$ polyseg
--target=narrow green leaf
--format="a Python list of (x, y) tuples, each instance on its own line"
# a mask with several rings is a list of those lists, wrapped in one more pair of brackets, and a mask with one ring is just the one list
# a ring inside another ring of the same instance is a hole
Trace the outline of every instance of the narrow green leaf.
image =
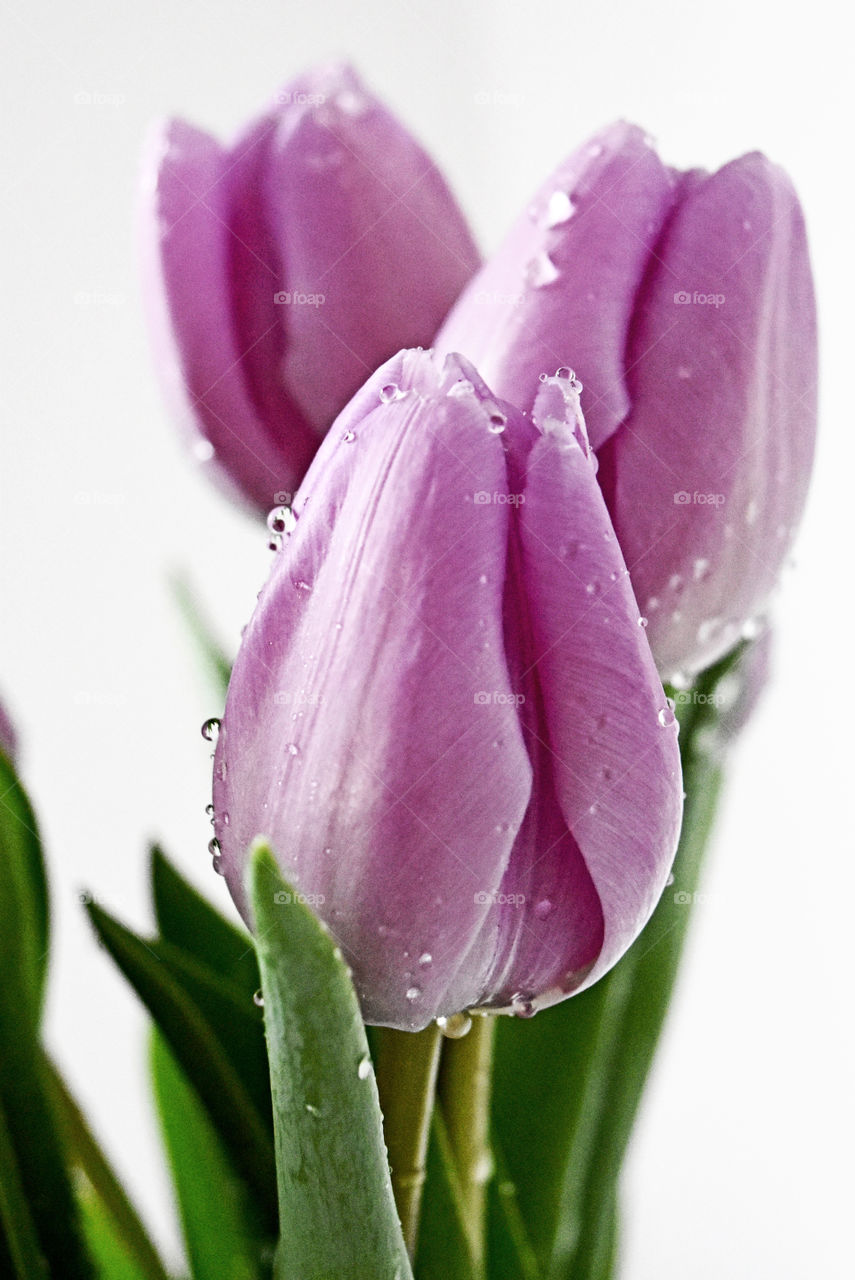
[(3, 1266), (1, 1274), (25, 1280), (37, 1280), (48, 1275), (48, 1263), (42, 1252), (21, 1179), (16, 1155), (2, 1105), (0, 1103), (0, 1262)]
[(157, 924), (163, 938), (193, 957), (250, 999), (260, 985), (260, 980), (254, 946), (249, 934), (232, 925), (175, 869), (158, 846), (151, 848), (151, 868), (153, 895)]
[(488, 1187), (488, 1273), (491, 1280), (541, 1280), (541, 1273), (519, 1206), (516, 1185), (509, 1179), (504, 1158), (494, 1137), (493, 1149), (496, 1166), (495, 1174)]
[(9, 759), (0, 751), (0, 1021), (0, 1109), (8, 1166), (0, 1174), (7, 1214), (18, 1212), (22, 1198), (29, 1206), (30, 1232), (23, 1217), (20, 1232), (3, 1218), (8, 1253), (18, 1260), (34, 1235), (50, 1273), (74, 1280), (93, 1275), (81, 1233), (79, 1218), (44, 1077), (39, 1026), (46, 970), (48, 919), (47, 888), (40, 843), (33, 813)]
[(193, 1280), (261, 1280), (270, 1270), (274, 1239), (265, 1235), (246, 1185), (237, 1178), (221, 1141), (197, 1095), (159, 1031), (152, 1036), (151, 1063), (156, 1102), (175, 1187), (185, 1243)]
[(61, 1127), (68, 1161), (78, 1178), (78, 1199), (82, 1206), (84, 1230), (95, 1260), (123, 1256), (128, 1274), (146, 1280), (167, 1280), (166, 1272), (143, 1224), (116, 1174), (91, 1131), (85, 1118), (54, 1064), (45, 1058), (46, 1078)]
[(83, 1231), (90, 1252), (94, 1260), (97, 1272), (101, 1280), (147, 1280), (148, 1273), (143, 1269), (127, 1250), (123, 1241), (116, 1231), (115, 1224), (101, 1199), (90, 1187), (77, 1194), (81, 1209)]
[(385, 1157), (379, 1100), (358, 1003), (345, 963), (325, 928), (293, 893), (286, 907), (276, 895), (288, 892), (270, 850), (261, 845), (252, 852), (251, 889), (264, 1000), (273, 1092), (281, 1234), (274, 1274), (280, 1280), (408, 1280), (412, 1275), (395, 1209), (390, 1176)]
[(200, 608), (195, 595), (187, 578), (180, 574), (173, 574), (170, 579), (173, 597), (187, 627), (189, 633), (205, 663), (212, 681), (224, 700), (231, 674), (231, 660), (223, 648), (214, 637), (210, 624)]
[(0, 749), (0, 871), (4, 890), (0, 898), (0, 961), (4, 975), (13, 967), (19, 972), (26, 999), (26, 1010), (36, 1022), (41, 1011), (48, 956), (49, 907), (45, 867), (37, 823), (32, 807), (10, 759)]
[(250, 1057), (235, 1066), (234, 1043), (227, 1038), (234, 1034), (239, 1045), (245, 1043), (244, 1020), (252, 1016), (239, 995), (215, 988), (204, 969), (164, 940), (144, 941), (93, 903), (87, 907), (96, 932), (153, 1017), (185, 1072), (196, 1088), (226, 1146), (236, 1168), (254, 1192), (265, 1211), (269, 1225), (276, 1221), (275, 1163), (268, 1121), (253, 1099), (252, 1083), (257, 1071)]
[(423, 1195), (415, 1270), (416, 1280), (477, 1280), (469, 1243), (459, 1205), (461, 1193), (452, 1150), (441, 1113), (437, 1108), (433, 1116), (427, 1160), (427, 1175)]

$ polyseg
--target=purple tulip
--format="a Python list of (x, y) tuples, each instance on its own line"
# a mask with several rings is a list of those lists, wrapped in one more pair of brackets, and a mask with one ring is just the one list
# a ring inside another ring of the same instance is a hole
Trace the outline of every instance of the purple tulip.
[(668, 679), (700, 671), (734, 646), (745, 624), (763, 609), (790, 547), (805, 499), (812, 461), (816, 419), (816, 326), (812, 281), (801, 209), (787, 175), (754, 152), (710, 175), (697, 171), (679, 175), (663, 166), (640, 129), (620, 123), (573, 154), (547, 182), (501, 247), (464, 292), (437, 339), (438, 350), (459, 350), (474, 361), (498, 394), (529, 410), (541, 373), (571, 364), (584, 384), (582, 404), (601, 463), (600, 478), (660, 670)]
[(285, 874), (325, 920), (348, 956), (367, 1020), (410, 1030), (476, 1005), (528, 1014), (594, 982), (618, 959), (644, 925), (666, 880), (678, 836), (683, 794), (674, 714), (666, 701), (603, 499), (572, 380), (558, 375), (542, 384), (530, 418), (492, 396), (466, 360), (405, 350), (376, 372), (337, 420), (297, 497), (286, 536), (237, 656), (216, 751), (213, 792), (218, 863), (243, 914), (249, 916), (243, 879), (250, 845), (260, 835), (270, 840)]
[(146, 164), (144, 219), (145, 276), (156, 359), (170, 399), (200, 461), (207, 462), (218, 480), (263, 512), (291, 498), (330, 423), (369, 374), (404, 345), (429, 344), (449, 308), (478, 265), (478, 255), (463, 218), (443, 178), (424, 151), (347, 66), (316, 70), (287, 85), (267, 112), (228, 149), (190, 124), (170, 120), (156, 132)]

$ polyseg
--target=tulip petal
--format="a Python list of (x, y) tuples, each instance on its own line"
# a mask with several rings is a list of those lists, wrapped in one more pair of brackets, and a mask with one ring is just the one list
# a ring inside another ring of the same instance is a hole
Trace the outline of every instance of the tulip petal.
[(351, 68), (337, 64), (300, 78), (279, 95), (285, 104), (274, 114), (275, 127), (264, 142), (263, 176), (251, 197), (261, 203), (269, 236), (278, 248), (281, 278), (276, 287), (288, 301), (275, 309), (281, 340), (280, 373), (317, 435), (323, 435), (340, 409), (371, 373), (401, 348), (429, 344), (447, 312), (479, 264), (478, 254), (459, 208), (435, 165), (413, 138), (365, 87)]
[(543, 186), (502, 245), (466, 289), (435, 340), (438, 351), (459, 350), (472, 360), (497, 395), (530, 412), (541, 372), (551, 374), (561, 366), (573, 366), (584, 385), (582, 403), (592, 444), (597, 450), (624, 419), (629, 408), (623, 359), (635, 295), (674, 195), (674, 179), (639, 128), (620, 121), (574, 152)]
[(406, 1028), (420, 1028), (445, 1007), (448, 984), (485, 918), (528, 804), (532, 773), (516, 715), (504, 652), (502, 615), (509, 504), (476, 501), (476, 493), (506, 494), (506, 457), (476, 383), (452, 360), (440, 371), (426, 353), (410, 352), (389, 362), (359, 399), (361, 417), (342, 415), (323, 445), (295, 505), (296, 527), (278, 557), (236, 661), (217, 750), (214, 787), (215, 827), (231, 892), (246, 911), (241, 872), (252, 839), (267, 836), (289, 878), (306, 894), (322, 895), (321, 912), (348, 956), (368, 1020)]
[[(575, 394), (556, 379), (542, 388), (533, 412), (543, 434), (528, 455), (524, 504), (519, 507), (520, 574), (531, 622), (526, 657), (540, 698), (540, 724), (529, 726), (529, 752), (538, 755), (541, 790), (561, 811), (566, 838), (547, 808), (543, 830), (531, 843), (519, 836), (502, 887), (524, 892), (531, 909), (524, 928), (499, 943), (499, 955), (509, 955), (497, 996), (544, 992), (534, 1003), (549, 1004), (603, 976), (638, 935), (662, 892), (676, 848), (682, 808), (682, 786), (676, 724), (658, 677), (623, 560), (597, 481), (593, 463), (579, 439)], [(555, 413), (555, 386), (562, 390), (568, 407), (563, 422)]]
[(627, 356), (632, 411), (601, 457), (609, 504), (661, 671), (669, 678), (703, 669), (734, 646), (744, 621), (761, 611), (789, 550), (809, 481), (816, 426), (816, 320), (805, 230), (797, 198), (785, 174), (756, 152), (731, 163), (712, 176), (689, 175), (639, 296)]
[(227, 168), (225, 152), (212, 137), (180, 121), (169, 121), (152, 137), (145, 165), (146, 197), (143, 230), (146, 297), (158, 366), (168, 399), (200, 462), (208, 464), (220, 485), (268, 510), (277, 492), (295, 490), (301, 460), (273, 442), (249, 394), (245, 380), (245, 349), (237, 342), (233, 326), (229, 282), (230, 235), (224, 178)]

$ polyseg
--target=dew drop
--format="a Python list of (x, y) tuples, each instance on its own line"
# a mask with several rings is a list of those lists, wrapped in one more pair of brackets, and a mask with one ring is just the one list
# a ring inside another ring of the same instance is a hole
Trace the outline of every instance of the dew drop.
[(553, 903), (548, 898), (544, 898), (537, 903), (534, 909), (534, 914), (538, 919), (543, 920), (547, 918), (553, 911)]
[(210, 803), (205, 806), (205, 813), (211, 822), (213, 822), (215, 812), (213, 803)]
[(575, 206), (569, 195), (563, 191), (557, 190), (550, 196), (547, 207), (546, 216), (546, 227), (553, 228), (568, 222), (575, 212)]
[(419, 956), (418, 961), (419, 966), (426, 967), (432, 964), (433, 957), (430, 952), (425, 951)]
[(555, 282), (559, 278), (560, 272), (547, 252), (543, 251), (530, 260), (526, 268), (525, 277), (527, 283), (536, 288), (543, 287)]
[(193, 444), (193, 453), (195, 458), (201, 462), (206, 462), (211, 460), (214, 456), (215, 452), (214, 447), (211, 442), (203, 437), (199, 437)]
[(562, 366), (556, 370), (555, 377), (562, 381), (568, 382), (571, 390), (579, 394), (583, 389), (583, 383), (578, 379), (574, 370), (566, 366)]
[(511, 1008), (516, 1017), (527, 1018), (533, 1017), (537, 1011), (535, 1000), (531, 994), (523, 992), (517, 992), (512, 996), (511, 1003)]
[(390, 383), (383, 386), (379, 392), (380, 400), (384, 403), (388, 403), (396, 400), (402, 398), (403, 393), (397, 384)]
[(414, 986), (410, 986), (406, 992), (406, 999), (411, 1002), (416, 1000), (422, 995), (421, 988)]
[(675, 882), (675, 877), (674, 872), (670, 873), (666, 882), (666, 887), (671, 887)]
[(321, 1116), (321, 1111), (319, 1107), (310, 1103), (305, 1103), (305, 1111), (309, 1114), (316, 1118)]
[(647, 628), (648, 624), (648, 619), (643, 616), (639, 616), (637, 623), (638, 626), (643, 629)]
[(488, 581), (487, 574), (481, 574), (478, 580), (480, 585), (486, 585)]
[(472, 1019), (466, 1012), (459, 1012), (446, 1017), (442, 1015), (436, 1019), (436, 1025), (445, 1037), (451, 1039), (460, 1039), (467, 1035), (472, 1026)]
[(693, 580), (700, 581), (709, 575), (710, 561), (702, 557), (694, 559), (693, 568)]
[(260, 1008), (264, 1008), (264, 998), (262, 990), (259, 989), (254, 992), (252, 999), (255, 1006)]
[(221, 781), (225, 782), (227, 775), (227, 764), (225, 760), (221, 760), (216, 769), (216, 773)]
[(201, 727), (201, 735), (207, 742), (215, 743), (218, 738), (221, 722), (219, 718), (210, 718), (205, 721)]
[(666, 699), (666, 706), (660, 709), (657, 718), (661, 726), (669, 726), (674, 724), (676, 720), (673, 701), (670, 699)]
[(290, 743), (287, 747), (287, 751), (290, 756), (295, 757), (299, 755), (299, 747), (294, 743)]
[(501, 434), (505, 429), (507, 422), (506, 416), (498, 411), (490, 413), (488, 421), (488, 430), (493, 434)]
[(344, 432), (342, 437), (342, 441), (346, 443), (351, 443), (355, 441), (356, 437), (355, 433), (351, 429)]
[(212, 858), (219, 858), (221, 851), (220, 841), (214, 836), (208, 843), (208, 852)]
[(295, 585), (298, 590), (307, 592), (311, 590), (310, 584), (304, 580), (301, 579), (296, 582)]
[(370, 1057), (366, 1055), (360, 1059), (357, 1068), (357, 1075), (360, 1080), (365, 1080), (372, 1074), (372, 1066)]
[(677, 377), (681, 380), (687, 380), (691, 378), (692, 374), (691, 368), (684, 366), (680, 366), (677, 371)]

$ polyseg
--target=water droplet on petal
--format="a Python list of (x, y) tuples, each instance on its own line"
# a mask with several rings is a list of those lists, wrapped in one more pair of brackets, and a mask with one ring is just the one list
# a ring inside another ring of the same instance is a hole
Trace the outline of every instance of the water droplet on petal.
[(215, 811), (213, 803), (210, 803), (205, 806), (205, 813), (208, 817), (213, 823)]
[(360, 1080), (365, 1080), (372, 1074), (372, 1064), (369, 1056), (365, 1055), (360, 1060), (357, 1069), (357, 1075)]
[(647, 628), (648, 624), (648, 619), (643, 616), (639, 616), (637, 623), (638, 626), (643, 629)]
[(346, 443), (351, 443), (355, 441), (356, 437), (355, 433), (351, 429), (344, 432), (342, 437), (342, 441)]
[(525, 273), (526, 282), (537, 289), (555, 282), (559, 278), (560, 272), (546, 251), (542, 251), (528, 263)]
[(205, 721), (201, 727), (201, 735), (207, 742), (215, 743), (218, 738), (221, 722), (219, 718), (210, 718)]
[(267, 544), (268, 550), (275, 553), (281, 550), (283, 544), (283, 540), (281, 535), (277, 533), (269, 536)]
[(658, 720), (661, 726), (669, 726), (674, 724), (676, 720), (673, 701), (667, 698), (666, 706), (660, 709), (658, 713)]
[(493, 434), (501, 434), (505, 429), (507, 422), (506, 416), (498, 411), (490, 413), (488, 421), (488, 430)]
[(693, 579), (696, 581), (701, 581), (709, 575), (710, 561), (702, 557), (694, 559), (693, 568)]
[(192, 449), (195, 458), (201, 462), (206, 462), (211, 460), (214, 456), (215, 452), (214, 447), (211, 442), (203, 437), (198, 437), (194, 443)]
[(383, 386), (379, 392), (380, 400), (384, 403), (388, 403), (401, 398), (404, 394), (397, 384), (390, 383)]
[(418, 961), (419, 966), (426, 967), (432, 964), (432, 953), (425, 951), (419, 956)]
[(546, 216), (546, 227), (553, 228), (559, 226), (567, 222), (573, 215), (575, 211), (575, 206), (569, 195), (563, 191), (557, 190), (551, 194), (547, 207)]
[(414, 986), (410, 986), (406, 992), (406, 999), (411, 1002), (416, 1000), (422, 995), (421, 988)]
[(544, 898), (537, 903), (534, 909), (534, 913), (537, 918), (542, 920), (547, 918), (553, 912), (553, 903), (548, 898)]
[(287, 751), (289, 755), (295, 757), (299, 755), (299, 747), (294, 743), (290, 743), (287, 747)]
[(672, 886), (675, 882), (675, 877), (673, 872), (670, 873), (666, 882), (666, 887)]
[(535, 999), (530, 993), (518, 992), (512, 996), (511, 1003), (511, 1008), (516, 1017), (527, 1018), (533, 1017), (537, 1011)]
[(466, 1012), (459, 1012), (446, 1017), (441, 1016), (436, 1019), (436, 1024), (444, 1037), (452, 1039), (461, 1039), (469, 1032), (472, 1026), (472, 1019)]
[(262, 990), (258, 988), (254, 993), (252, 998), (253, 1002), (256, 1007), (264, 1007), (264, 998)]

